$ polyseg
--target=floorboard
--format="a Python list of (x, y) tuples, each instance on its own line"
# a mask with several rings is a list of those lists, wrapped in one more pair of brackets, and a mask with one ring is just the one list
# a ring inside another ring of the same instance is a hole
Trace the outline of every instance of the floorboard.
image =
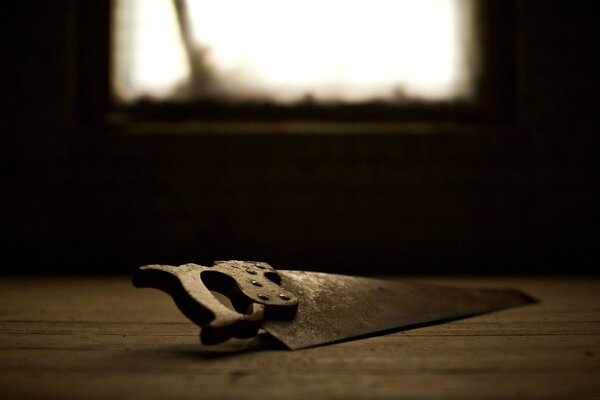
[(168, 296), (150, 289), (134, 290), (127, 277), (5, 277), (0, 280), (0, 398), (51, 398), (104, 399), (108, 398), (255, 399), (394, 399), (398, 398), (443, 399), (569, 398), (600, 399), (600, 279), (595, 277), (411, 277), (416, 281), (467, 286), (521, 288), (540, 303), (461, 320), (332, 345), (296, 351), (286, 351), (265, 334), (251, 340), (234, 340), (218, 346), (201, 346), (198, 342), (198, 329), (180, 314)]

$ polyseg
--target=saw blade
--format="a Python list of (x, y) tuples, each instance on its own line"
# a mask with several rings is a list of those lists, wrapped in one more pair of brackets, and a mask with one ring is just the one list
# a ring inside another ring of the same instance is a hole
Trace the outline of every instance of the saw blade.
[(368, 336), (387, 331), (397, 330), (466, 317), (534, 302), (532, 298), (517, 290), (511, 289), (484, 289), (460, 288), (437, 285), (366, 278), (315, 272), (277, 270), (282, 277), (281, 287), (297, 295), (299, 302), (298, 310), (293, 320), (264, 320), (261, 327), (292, 350), (347, 340), (362, 336)]

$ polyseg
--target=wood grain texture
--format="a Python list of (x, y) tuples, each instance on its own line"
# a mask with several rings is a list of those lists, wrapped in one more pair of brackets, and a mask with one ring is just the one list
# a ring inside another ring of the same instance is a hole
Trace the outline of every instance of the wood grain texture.
[(283, 350), (265, 335), (250, 341), (236, 340), (214, 347), (200, 346), (198, 339), (198, 329), (181, 315), (168, 296), (153, 290), (134, 290), (127, 277), (69, 278), (3, 278), (0, 282), (0, 398), (95, 398), (294, 399), (498, 398), (600, 398), (600, 278), (444, 278), (413, 278), (418, 281), (482, 287), (518, 287), (542, 302), (537, 304), (448, 323), (328, 346), (292, 352)]

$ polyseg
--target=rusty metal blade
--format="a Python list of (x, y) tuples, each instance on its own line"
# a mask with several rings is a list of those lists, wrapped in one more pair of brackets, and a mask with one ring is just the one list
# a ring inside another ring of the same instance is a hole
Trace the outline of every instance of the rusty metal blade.
[(298, 312), (293, 320), (269, 320), (263, 322), (262, 327), (290, 349), (296, 349), (315, 346), (383, 332), (460, 318), (530, 303), (535, 301), (518, 290), (508, 289), (485, 289), (459, 288), (410, 282), (392, 281), (315, 272), (279, 270), (283, 288), (297, 295), (299, 302)]

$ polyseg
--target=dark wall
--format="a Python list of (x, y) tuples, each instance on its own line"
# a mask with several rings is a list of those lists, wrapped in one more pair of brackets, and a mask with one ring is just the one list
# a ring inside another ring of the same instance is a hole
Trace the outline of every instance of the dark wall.
[(341, 272), (577, 272), (598, 264), (598, 114), (596, 110), (596, 38), (593, 19), (585, 4), (528, 0), (516, 2), (515, 69), (506, 72), (516, 77), (516, 120), (502, 126), (447, 126), (414, 124), (398, 127), (397, 132), (373, 134), (320, 132), (316, 134), (275, 134), (266, 130), (259, 134), (199, 134), (188, 129), (151, 127), (152, 134), (82, 124), (77, 118), (78, 36), (76, 1), (58, 0), (50, 2), (21, 2), (13, 12), (3, 15), (2, 36), (9, 41), (3, 56), (3, 92), (0, 124), (4, 168), (2, 241), (5, 272), (126, 272), (143, 263), (209, 262), (215, 259), (256, 259), (284, 268), (320, 269)]

